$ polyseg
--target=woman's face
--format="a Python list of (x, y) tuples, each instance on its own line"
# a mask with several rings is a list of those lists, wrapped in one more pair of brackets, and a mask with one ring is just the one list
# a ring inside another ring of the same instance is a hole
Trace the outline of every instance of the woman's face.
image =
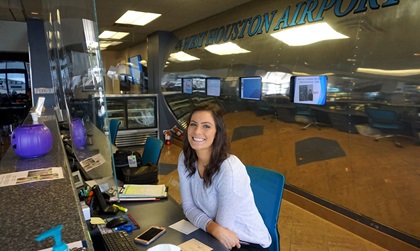
[(211, 112), (209, 111), (197, 111), (192, 115), (190, 123), (188, 127), (188, 140), (191, 147), (196, 151), (207, 151), (211, 152), (213, 143), (216, 133), (216, 125)]

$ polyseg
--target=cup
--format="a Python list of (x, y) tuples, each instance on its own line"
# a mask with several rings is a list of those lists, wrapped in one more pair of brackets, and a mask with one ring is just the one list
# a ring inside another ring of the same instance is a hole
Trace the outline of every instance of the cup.
[(34, 124), (36, 124), (38, 121), (38, 114), (36, 112), (32, 112), (31, 115), (33, 123)]

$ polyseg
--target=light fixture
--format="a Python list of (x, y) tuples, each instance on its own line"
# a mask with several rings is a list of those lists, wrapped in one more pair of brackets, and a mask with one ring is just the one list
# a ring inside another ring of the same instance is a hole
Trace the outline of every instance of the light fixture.
[(325, 40), (344, 39), (349, 37), (334, 30), (329, 24), (325, 23), (314, 23), (316, 24), (311, 24), (299, 26), (294, 28), (290, 28), (276, 33), (270, 34), (275, 38), (291, 46), (301, 46), (310, 44)]
[(221, 55), (227, 55), (244, 53), (248, 53), (251, 52), (240, 47), (236, 44), (231, 42), (226, 42), (228, 43), (216, 44), (208, 46), (205, 47), (206, 50), (214, 54)]
[(142, 12), (129, 10), (119, 18), (116, 22), (116, 23), (125, 24), (136, 25), (143, 26), (161, 16), (161, 14)]
[(420, 75), (420, 69), (415, 69), (395, 70), (386, 70), (382, 69), (366, 68), (359, 68), (358, 67), (357, 72), (371, 74), (375, 75), (392, 76), (397, 76), (402, 77), (407, 76)]
[(179, 61), (183, 62), (186, 61), (190, 61), (201, 60), (198, 58), (193, 56), (186, 53), (182, 51), (179, 52), (170, 54), (169, 61), (175, 61), (175, 62)]
[(123, 42), (115, 41), (100, 41), (99, 46), (100, 44), (100, 49), (105, 49), (110, 46), (114, 46), (122, 43)]
[(105, 30), (99, 36), (100, 39), (121, 39), (129, 34), (128, 32), (120, 32)]

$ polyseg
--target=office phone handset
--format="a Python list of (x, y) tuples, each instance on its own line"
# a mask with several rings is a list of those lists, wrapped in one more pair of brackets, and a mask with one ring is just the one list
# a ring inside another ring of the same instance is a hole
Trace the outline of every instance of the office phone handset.
[(100, 189), (99, 186), (96, 185), (92, 187), (92, 189), (94, 193), (95, 200), (100, 211), (100, 213), (107, 214), (115, 214), (118, 212), (118, 208), (114, 207), (111, 205), (106, 203), (105, 198), (104, 198)]

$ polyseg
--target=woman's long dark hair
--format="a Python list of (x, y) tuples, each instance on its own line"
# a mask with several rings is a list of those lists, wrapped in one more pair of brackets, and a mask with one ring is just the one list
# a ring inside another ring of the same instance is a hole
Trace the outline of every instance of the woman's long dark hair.
[[(216, 130), (215, 138), (214, 138), (212, 151), (209, 164), (205, 168), (203, 175), (204, 183), (206, 187), (210, 186), (212, 182), (212, 177), (219, 172), (222, 162), (229, 156), (228, 152), (229, 148), (229, 143), (227, 138), (226, 127), (224, 121), (222, 117), (224, 113), (223, 109), (219, 106), (213, 103), (206, 103), (197, 106), (192, 110), (190, 116), (188, 117), (187, 124), (189, 126), (192, 117), (195, 112), (200, 111), (210, 111), (215, 122)], [(191, 147), (188, 140), (188, 129), (184, 136), (183, 148), (183, 152), (185, 157), (184, 163), (189, 173), (190, 178), (196, 171), (196, 167), (195, 165), (198, 159), (196, 152)]]

